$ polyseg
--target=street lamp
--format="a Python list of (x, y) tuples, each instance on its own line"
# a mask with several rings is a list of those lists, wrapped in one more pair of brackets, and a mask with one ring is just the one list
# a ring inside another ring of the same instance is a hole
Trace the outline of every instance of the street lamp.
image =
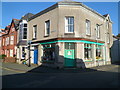
[(31, 61), (30, 58), (31, 58), (30, 55), (30, 51), (31, 39), (30, 41), (29, 39), (28, 44), (29, 56), (28, 61), (29, 59), (28, 66), (29, 68), (31, 66), (30, 61)]

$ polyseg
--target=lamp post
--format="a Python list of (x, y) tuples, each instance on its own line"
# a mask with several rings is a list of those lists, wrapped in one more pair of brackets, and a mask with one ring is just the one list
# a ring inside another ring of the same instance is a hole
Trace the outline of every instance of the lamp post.
[(28, 65), (29, 68), (31, 65), (30, 61), (31, 63), (30, 57), (31, 59), (30, 54), (30, 47), (31, 41), (29, 39), (28, 44), (29, 56), (28, 55), (29, 59), (27, 60), (29, 60)]

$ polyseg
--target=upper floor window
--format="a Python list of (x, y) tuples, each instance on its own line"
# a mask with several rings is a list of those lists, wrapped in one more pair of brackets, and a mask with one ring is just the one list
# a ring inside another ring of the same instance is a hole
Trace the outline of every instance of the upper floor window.
[(96, 24), (96, 34), (97, 38), (100, 38), (100, 25), (98, 24)]
[(36, 39), (37, 37), (37, 25), (34, 25), (33, 28), (33, 39)]
[(27, 28), (24, 28), (23, 31), (23, 39), (27, 39)]
[(109, 23), (107, 19), (106, 22), (106, 28), (109, 29)]
[(27, 24), (24, 24), (24, 27), (27, 27)]
[(9, 37), (6, 37), (6, 43), (5, 41), (6, 47), (9, 43)]
[(14, 36), (11, 36), (10, 39), (10, 44), (13, 45), (14, 43)]
[(91, 33), (91, 25), (90, 20), (86, 20), (86, 35), (90, 35)]
[(74, 31), (74, 17), (66, 17), (65, 20), (65, 33), (73, 33)]
[(3, 47), (5, 43), (5, 41), (4, 37), (3, 39), (2, 43), (3, 41)]
[(107, 35), (107, 43), (110, 43), (110, 37), (108, 32)]
[(45, 22), (45, 36), (49, 36), (50, 32), (50, 20), (46, 21)]
[(0, 48), (2, 45), (1, 46), (2, 43), (2, 39), (0, 37)]
[(14, 26), (12, 29), (12, 32), (16, 31), (15, 30)]

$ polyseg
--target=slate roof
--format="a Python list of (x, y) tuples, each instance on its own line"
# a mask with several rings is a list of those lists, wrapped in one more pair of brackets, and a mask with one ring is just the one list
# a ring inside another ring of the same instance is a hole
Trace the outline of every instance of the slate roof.
[(26, 20), (29, 21), (27, 20), (35, 14), (29, 13), (25, 14), (20, 20), (20, 21), (22, 20)]

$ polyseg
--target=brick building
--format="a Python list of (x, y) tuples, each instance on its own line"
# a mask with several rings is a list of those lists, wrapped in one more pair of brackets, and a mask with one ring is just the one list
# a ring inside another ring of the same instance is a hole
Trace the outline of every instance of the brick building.
[(4, 54), (8, 57), (6, 57), (7, 62), (10, 62), (8, 61), (13, 59), (12, 58), (16, 56), (16, 50), (17, 36), (18, 22), (20, 21), (17, 19), (12, 19), (11, 24), (10, 25), (5, 27), (5, 34), (2, 35), (2, 54)]

